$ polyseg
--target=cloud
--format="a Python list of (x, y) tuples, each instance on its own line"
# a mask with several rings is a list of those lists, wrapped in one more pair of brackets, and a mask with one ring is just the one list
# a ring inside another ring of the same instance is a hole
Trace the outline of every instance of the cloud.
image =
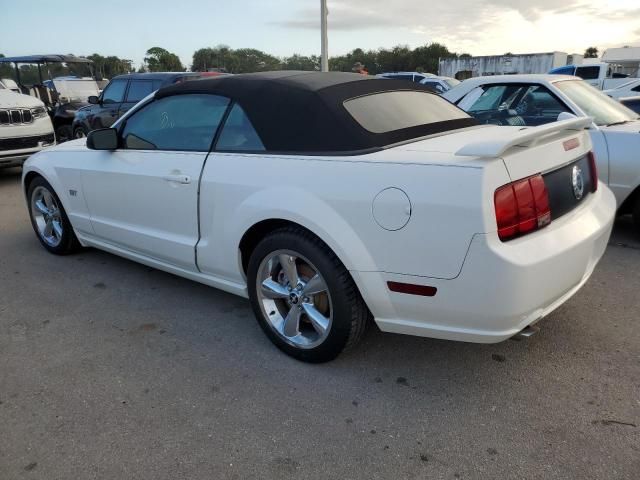
[[(424, 0), (366, 0), (329, 0), (329, 26), (332, 31), (354, 31), (388, 29), (399, 31), (399, 39), (415, 35), (423, 37), (425, 41), (442, 41), (453, 49), (487, 53), (483, 50), (542, 51), (585, 48), (591, 44), (607, 43), (606, 30), (613, 41), (632, 41), (640, 35), (635, 21), (640, 15), (640, 10), (636, 0), (540, 0), (446, 0), (438, 2), (429, 2)], [(295, 12), (293, 16), (276, 24), (289, 28), (315, 30), (319, 28), (319, 8), (304, 8)]]

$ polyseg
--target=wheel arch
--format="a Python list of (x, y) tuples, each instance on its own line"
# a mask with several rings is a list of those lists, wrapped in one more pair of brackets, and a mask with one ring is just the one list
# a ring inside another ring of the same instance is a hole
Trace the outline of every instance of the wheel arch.
[[(320, 228), (301, 222), (296, 219), (287, 218), (284, 216), (279, 217), (266, 218), (256, 222), (246, 229), (240, 240), (238, 247), (242, 271), (246, 275), (249, 259), (254, 249), (263, 238), (273, 232), (282, 228), (293, 227), (303, 230), (314, 236), (324, 243), (338, 258), (343, 265), (348, 270), (353, 270), (353, 264), (351, 260), (348, 256), (348, 252), (343, 248), (344, 243), (340, 241), (346, 239), (334, 238), (325, 231), (321, 232)], [(359, 254), (367, 250), (361, 243), (358, 247)], [(351, 237), (349, 240), (354, 241)]]
[(280, 229), (290, 227), (300, 229), (319, 239), (323, 243), (333, 252), (341, 263), (347, 270), (367, 308), (371, 314), (372, 310), (366, 298), (358, 275), (354, 275), (349, 267), (350, 263), (346, 255), (345, 251), (335, 246), (335, 242), (330, 239), (328, 241), (311, 228), (293, 220), (282, 218), (269, 218), (257, 222), (247, 229), (241, 239), (238, 246), (240, 267), (246, 279), (248, 268), (248, 264), (251, 254), (262, 239), (271, 233)]
[[(22, 180), (23, 192), (28, 206), (28, 193), (29, 187), (35, 178), (40, 177), (44, 179), (51, 186), (58, 197), (65, 211), (69, 214), (69, 202), (67, 197), (54, 170), (49, 172), (51, 174), (49, 175), (34, 165), (30, 165), (29, 167), (23, 167), (23, 173)], [(43, 156), (42, 151), (36, 155)]]

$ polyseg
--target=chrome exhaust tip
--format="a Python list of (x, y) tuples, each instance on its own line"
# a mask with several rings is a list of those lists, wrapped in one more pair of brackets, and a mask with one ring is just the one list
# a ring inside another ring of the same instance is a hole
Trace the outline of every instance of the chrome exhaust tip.
[(519, 332), (516, 336), (519, 337), (529, 338), (531, 337), (540, 331), (540, 328), (535, 326), (529, 325)]

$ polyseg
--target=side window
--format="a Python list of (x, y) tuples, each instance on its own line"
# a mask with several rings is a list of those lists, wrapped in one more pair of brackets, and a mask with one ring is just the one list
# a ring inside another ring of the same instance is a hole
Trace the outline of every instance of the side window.
[(638, 85), (633, 88), (632, 87), (632, 91), (636, 92), (640, 92), (640, 84)]
[(126, 102), (131, 103), (138, 102), (154, 91), (153, 85), (153, 81), (149, 80), (131, 80), (127, 96)]
[[(472, 114), (477, 112), (486, 111), (497, 110), (501, 103), (507, 89), (507, 87), (503, 85), (499, 86), (481, 87), (480, 91), (481, 93), (479, 97), (477, 97), (473, 103), (470, 103), (473, 97), (470, 97), (466, 103), (460, 102), (460, 107)], [(475, 93), (474, 97), (479, 92), (470, 92), (470, 94)]]
[(214, 137), (229, 103), (228, 98), (213, 95), (199, 94), (195, 95), (178, 95), (163, 98), (148, 104), (127, 120), (122, 133), (124, 148), (131, 149), (148, 150), (209, 151)]
[(115, 80), (109, 83), (103, 93), (102, 97), (102, 101), (104, 104), (121, 103), (123, 100), (124, 94), (128, 80), (123, 79), (121, 80)]
[(216, 150), (227, 151), (264, 151), (265, 147), (246, 114), (239, 104), (235, 104), (231, 110), (216, 145)]
[(600, 66), (587, 66), (585, 67), (577, 67), (576, 71), (576, 75), (584, 80), (595, 80), (599, 78), (600, 70)]

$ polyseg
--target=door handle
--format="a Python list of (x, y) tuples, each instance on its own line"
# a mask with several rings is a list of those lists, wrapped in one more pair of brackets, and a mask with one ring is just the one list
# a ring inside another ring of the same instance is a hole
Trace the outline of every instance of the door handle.
[(191, 177), (190, 177), (186, 175), (179, 174), (176, 174), (172, 175), (167, 175), (162, 177), (163, 180), (170, 182), (182, 184), (190, 184), (191, 182)]

